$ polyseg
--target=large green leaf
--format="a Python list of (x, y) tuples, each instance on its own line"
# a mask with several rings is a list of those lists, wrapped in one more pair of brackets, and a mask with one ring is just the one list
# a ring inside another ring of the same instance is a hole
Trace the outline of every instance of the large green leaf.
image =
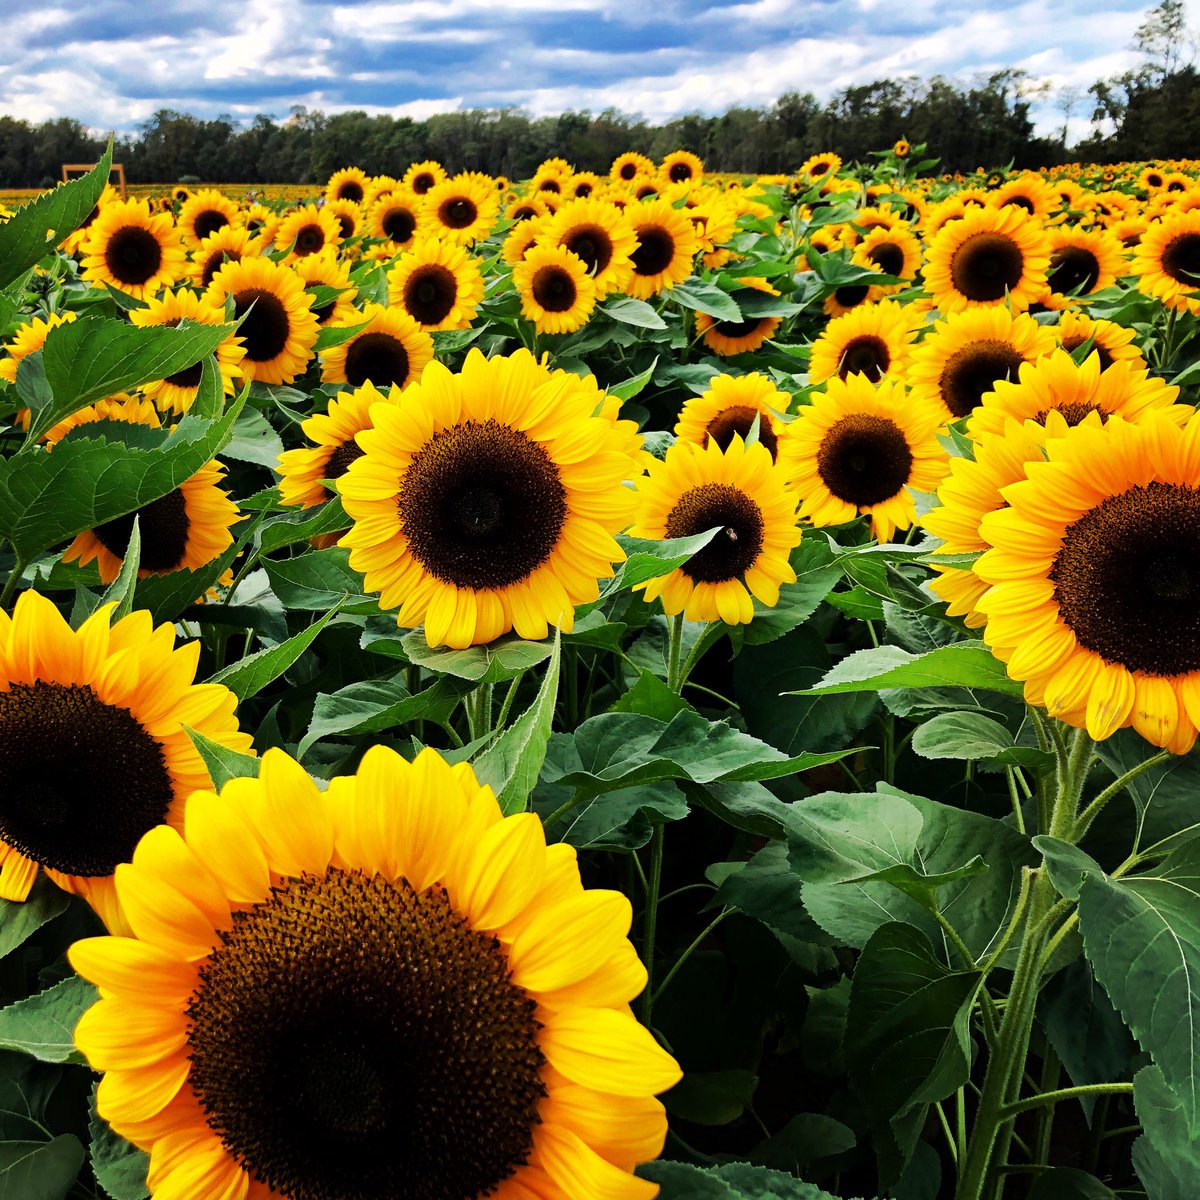
[(1139, 1071), (1134, 1079), (1134, 1097), (1135, 1109), (1145, 1134), (1135, 1142), (1132, 1153), (1133, 1163), (1150, 1200), (1195, 1200), (1200, 1172), (1200, 1144), (1190, 1124), (1185, 1103), (1167, 1084), (1160, 1069), (1151, 1065)]
[(1055, 1167), (1037, 1176), (1028, 1196), (1028, 1200), (1118, 1200), (1118, 1195), (1094, 1176), (1076, 1168)]
[(955, 686), (993, 691), (1016, 696), (1023, 694), (1022, 685), (1008, 676), (1002, 663), (996, 659), (981, 641), (964, 641), (941, 647), (923, 654), (915, 655), (896, 646), (885, 645), (856, 652), (839, 662), (816, 686), (800, 691), (801, 695), (819, 695), (909, 687), (940, 687)]
[(954, 1092), (969, 1079), (971, 1058), (969, 1026), (972, 1006), (981, 978), (979, 972), (949, 970), (934, 954), (928, 940), (917, 930), (902, 923), (881, 925), (862, 950), (851, 983), (846, 1040), (846, 1060), (852, 1080), (881, 1139), (881, 1176), (885, 1185), (895, 1182), (913, 1148), (894, 1133), (897, 1122)]
[(44, 991), (9, 1005), (0, 1011), (0, 1048), (19, 1051), (46, 1063), (84, 1062), (82, 1055), (76, 1050), (73, 1036), (75, 1027), (83, 1013), (96, 1001), (98, 994), (93, 984), (72, 975)]
[(24, 361), (18, 370), (17, 389), (32, 411), (26, 444), (37, 441), (57, 421), (100, 399), (150, 381), (166, 378), (203, 360), (236, 330), (232, 325), (211, 325), (184, 320), (177, 326), (140, 327), (115, 318), (87, 317), (51, 329), (40, 352), (42, 373), (51, 397), (48, 405), (40, 394), (23, 390)]
[(782, 585), (777, 605), (769, 607), (756, 600), (754, 620), (744, 629), (745, 643), (752, 645), (774, 641), (806, 621), (829, 594), (841, 576), (841, 568), (834, 563), (833, 553), (826, 540), (806, 537), (791, 555), (791, 564), (797, 576), (796, 582)]
[(1089, 875), (1082, 884), (1079, 902), (1079, 923), (1085, 949), (1098, 979), (1140, 1043), (1161, 1070), (1168, 1086), (1179, 1098), (1192, 1136), (1200, 1132), (1200, 837), (1181, 845), (1151, 874), (1113, 880)]
[[(921, 818), (915, 843), (900, 840), (912, 830), (911, 819), (897, 824), (892, 846), (879, 831), (861, 848), (865, 876), (904, 862), (918, 874), (907, 882), (917, 887), (936, 887), (938, 905), (977, 959), (989, 953), (1008, 920), (1019, 893), (1022, 866), (1037, 864), (1038, 856), (1027, 838), (998, 820), (952, 807), (881, 784), (875, 793), (831, 794), (825, 804), (841, 811), (849, 822), (860, 817), (864, 829), (880, 829), (871, 809), (884, 798), (887, 806), (898, 797), (914, 808)], [(844, 943), (861, 948), (885, 921), (905, 922), (922, 930), (933, 946), (943, 947), (948, 961), (957, 961), (926, 903), (892, 880), (845, 876), (847, 882), (809, 881), (803, 891), (805, 906), (820, 925)], [(818, 838), (840, 827), (832, 814), (826, 829), (814, 829), (795, 815), (807, 818), (812, 799), (793, 805), (786, 828), (794, 856), (803, 840), (802, 862), (813, 861), (818, 869), (834, 870), (835, 854), (846, 860), (839, 868), (847, 871), (855, 856), (849, 849), (852, 831), (822, 859)], [(826, 810), (813, 809), (814, 819)]]
[(24, 1054), (0, 1051), (0, 1141), (32, 1139), (37, 1140), (45, 1134), (45, 1113), (47, 1105), (62, 1077), (62, 1067), (40, 1063)]
[(681, 1162), (661, 1160), (639, 1166), (637, 1174), (659, 1184), (661, 1200), (836, 1200), (830, 1194), (791, 1175), (765, 1167), (742, 1163), (730, 1163), (704, 1168)]
[(188, 415), (156, 445), (138, 449), (100, 435), (91, 436), (85, 427), (80, 436), (63, 441), (50, 452), (35, 450), (0, 462), (0, 536), (10, 540), (19, 556), (24, 560), (79, 533), (134, 511), (171, 492), (213, 458), (230, 433), (244, 399), (238, 399), (220, 420), (210, 421)]
[(89, 1156), (93, 1173), (97, 1181), (112, 1200), (144, 1200), (149, 1194), (147, 1175), (149, 1162), (148, 1155), (113, 1132), (96, 1110), (94, 1088), (89, 1107)]
[(68, 907), (70, 896), (43, 875), (39, 874), (26, 900), (16, 901), (0, 900), (0, 959), (10, 953), (24, 942), (43, 925), (61, 915)]
[(69, 1134), (64, 1134), (47, 1141), (0, 1141), (0, 1195), (17, 1200), (64, 1200), (71, 1191), (84, 1160), (84, 1149), (77, 1138)]
[(19, 209), (0, 229), (0, 287), (6, 286), (38, 262), (83, 224), (95, 206), (108, 181), (111, 168), (112, 150), (111, 143), (96, 167), (85, 175), (43, 194)]
[(536, 697), (530, 707), (481, 754), (473, 762), (478, 781), (492, 787), (506, 815), (525, 810), (544, 763), (557, 700), (561, 653), (560, 640), (556, 633), (552, 653)]
[(961, 711), (938, 714), (916, 728), (911, 744), (913, 751), (924, 758), (980, 761), (1005, 766), (1029, 767), (1040, 770), (1053, 762), (1052, 757), (1035, 747), (1018, 745), (1015, 738), (1002, 723), (982, 713)]
[(349, 551), (337, 546), (278, 561), (266, 560), (264, 564), (273, 591), (286, 608), (324, 612), (346, 596), (345, 611), (352, 613), (378, 613), (377, 603), (362, 594), (363, 578), (348, 566)]
[(401, 643), (409, 662), (434, 672), (478, 683), (494, 683), (510, 679), (544, 662), (552, 656), (554, 645), (552, 641), (528, 641), (512, 635), (500, 638), (490, 644), (460, 649), (445, 647), (428, 647), (423, 630), (416, 630), (403, 636)]

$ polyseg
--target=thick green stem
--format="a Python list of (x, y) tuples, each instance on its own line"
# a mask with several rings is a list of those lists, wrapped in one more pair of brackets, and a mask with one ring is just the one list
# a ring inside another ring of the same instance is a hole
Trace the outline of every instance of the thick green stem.
[(14, 567), (8, 578), (0, 595), (0, 610), (7, 607), (28, 564), (25, 560), (18, 558)]
[(684, 618), (682, 614), (678, 614), (668, 619), (669, 634), (667, 664), (667, 687), (678, 694), (681, 689), (681, 651), (683, 626)]
[(665, 826), (660, 822), (654, 827), (651, 845), (651, 860), (646, 897), (642, 954), (647, 974), (646, 986), (639, 1000), (639, 1011), (642, 1022), (648, 1026), (651, 1020), (654, 998), (654, 963), (658, 905), (661, 888), (661, 880), (665, 834)]
[(1074, 840), (1078, 841), (1085, 835), (1090, 826), (1110, 800), (1121, 792), (1133, 781), (1156, 766), (1172, 758), (1170, 751), (1162, 750), (1157, 754), (1150, 756), (1118, 778), (1111, 784), (1100, 792), (1078, 817), (1075, 828)]
[(1116, 1093), (1132, 1093), (1134, 1085), (1130, 1082), (1114, 1082), (1085, 1085), (1043, 1092), (1037, 1095), (1007, 1105), (1003, 1111), (1006, 1116), (1011, 1117), (1023, 1112), (1045, 1105), (1053, 1105), (1065, 1100)]

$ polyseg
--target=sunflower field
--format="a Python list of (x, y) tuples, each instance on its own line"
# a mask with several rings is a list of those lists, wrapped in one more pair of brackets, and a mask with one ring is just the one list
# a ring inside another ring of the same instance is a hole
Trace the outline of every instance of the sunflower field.
[(1, 1200), (941, 1200), (1193, 1200), (1200, 1192), (1200, 422), (1200, 163), (1172, 162), (944, 178), (904, 139), (863, 166), (818, 154), (787, 177), (708, 176), (694, 154), (621, 155), (604, 178), (550, 159), (526, 182), (414, 163), (397, 179), (341, 169), (320, 195), (251, 200), (188, 186), (123, 201), (107, 184), (110, 163), (2, 214), (0, 258), (0, 1192)]

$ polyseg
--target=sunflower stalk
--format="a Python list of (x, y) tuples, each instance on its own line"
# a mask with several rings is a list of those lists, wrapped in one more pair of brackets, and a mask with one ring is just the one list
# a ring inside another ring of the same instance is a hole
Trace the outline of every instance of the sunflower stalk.
[[(1022, 922), (1017, 963), (987, 1067), (973, 1129), (959, 1175), (955, 1200), (997, 1200), (1017, 1114), (1042, 1099), (1020, 1100), (1037, 1001), (1048, 957), (1045, 953), (1059, 897), (1044, 867), (1033, 870)], [(1073, 844), (1083, 786), (1093, 761), (1094, 743), (1084, 730), (1074, 730), (1065, 736), (1055, 722), (1049, 725), (1057, 755), (1056, 786), (1048, 821), (1041, 822), (1040, 832)], [(1054, 1103), (1050, 1093), (1044, 1102)]]

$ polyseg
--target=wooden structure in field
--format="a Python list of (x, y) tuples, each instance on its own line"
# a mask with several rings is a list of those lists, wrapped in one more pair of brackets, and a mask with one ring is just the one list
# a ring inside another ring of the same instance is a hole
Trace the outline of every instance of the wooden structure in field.
[[(67, 182), (74, 176), (86, 173), (94, 168), (96, 164), (92, 163), (79, 164), (75, 163), (63, 163), (61, 175), (62, 182)], [(115, 182), (123, 200), (127, 198), (126, 178), (123, 163), (112, 163), (110, 173), (110, 182), (113, 182), (113, 174), (117, 177)]]

